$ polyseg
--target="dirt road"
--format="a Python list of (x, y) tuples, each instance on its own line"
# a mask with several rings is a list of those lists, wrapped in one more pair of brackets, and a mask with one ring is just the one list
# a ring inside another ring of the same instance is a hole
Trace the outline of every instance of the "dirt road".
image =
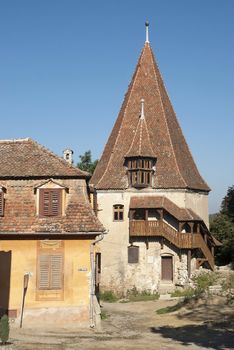
[(55, 329), (48, 330), (39, 329), (35, 330), (29, 329), (12, 329), (10, 340), (12, 344), (5, 347), (8, 350), (40, 350), (69, 350), (73, 349), (92, 350), (116, 350), (120, 350), (124, 349), (129, 350), (179, 350), (184, 349), (191, 350), (216, 349), (214, 350), (234, 349), (234, 331), (233, 327), (234, 321), (233, 309), (219, 303), (210, 305), (195, 305), (172, 314), (159, 315), (155, 312), (158, 308), (174, 305), (177, 301), (172, 300), (161, 300), (157, 301), (153, 301), (129, 303), (120, 303), (104, 304), (102, 309), (107, 318), (102, 321), (102, 331), (87, 330)]

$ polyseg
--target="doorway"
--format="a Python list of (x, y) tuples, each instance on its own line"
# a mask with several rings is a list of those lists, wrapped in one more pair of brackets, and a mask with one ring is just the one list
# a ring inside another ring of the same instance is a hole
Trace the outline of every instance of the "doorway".
[(161, 256), (161, 279), (164, 281), (173, 281), (173, 257), (171, 256)]

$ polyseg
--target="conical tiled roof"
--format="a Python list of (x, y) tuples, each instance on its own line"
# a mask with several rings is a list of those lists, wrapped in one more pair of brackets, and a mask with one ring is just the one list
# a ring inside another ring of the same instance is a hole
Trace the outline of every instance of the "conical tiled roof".
[(124, 189), (128, 187), (128, 180), (124, 163), (125, 156), (130, 152), (134, 154), (134, 139), (137, 140), (136, 134), (140, 132), (140, 126), (143, 132), (144, 125), (139, 126), (139, 102), (143, 98), (145, 102), (145, 122), (147, 126), (148, 137), (142, 138), (141, 150), (143, 151), (145, 147), (145, 143), (149, 142), (152, 147), (153, 154), (157, 157), (157, 164), (153, 182), (155, 188), (186, 188), (205, 191), (209, 191), (209, 188), (199, 173), (183, 135), (167, 93), (158, 67), (155, 60), (150, 44), (146, 42), (141, 53), (137, 66), (120, 111), (110, 136), (104, 150), (90, 183), (98, 189)]

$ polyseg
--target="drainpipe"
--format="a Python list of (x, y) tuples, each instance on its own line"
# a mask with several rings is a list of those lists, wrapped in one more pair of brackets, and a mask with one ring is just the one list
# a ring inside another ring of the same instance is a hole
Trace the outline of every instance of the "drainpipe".
[(103, 240), (104, 236), (107, 232), (108, 231), (103, 231), (100, 236), (90, 244), (90, 254), (91, 272), (91, 279), (90, 298), (90, 327), (93, 328), (95, 327), (94, 314), (94, 306), (95, 288), (95, 269), (94, 252), (94, 248), (95, 244)]

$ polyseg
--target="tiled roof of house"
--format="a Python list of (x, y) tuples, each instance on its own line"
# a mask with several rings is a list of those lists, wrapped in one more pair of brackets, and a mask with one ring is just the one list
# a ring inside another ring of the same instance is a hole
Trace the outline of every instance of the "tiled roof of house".
[(182, 221), (191, 221), (195, 220), (202, 221), (202, 219), (190, 209), (185, 208), (181, 208), (164, 196), (133, 196), (135, 197), (131, 197), (130, 203), (130, 207), (131, 209), (140, 208), (149, 208), (147, 209), (153, 208), (160, 209), (162, 208), (179, 220)]
[[(158, 67), (155, 61), (152, 49), (147, 41), (144, 46), (141, 54), (134, 74), (125, 97), (117, 119), (106, 145), (104, 151), (92, 177), (90, 183), (98, 189), (126, 189), (128, 186), (128, 180), (124, 163), (124, 157), (130, 153), (135, 155), (138, 151), (140, 142), (136, 140), (140, 137), (139, 122), (139, 108), (141, 99), (145, 100), (145, 120), (147, 127), (149, 138), (146, 133), (141, 141), (141, 150), (147, 153), (145, 149), (144, 143), (151, 144), (153, 153), (157, 158), (157, 163), (153, 181), (154, 188), (177, 188), (192, 189), (206, 191), (210, 190), (208, 186), (199, 173), (183, 135), (167, 93)], [(148, 151), (149, 146), (145, 147)]]
[(72, 177), (70, 176), (79, 177), (89, 177), (89, 173), (80, 170), (71, 165), (66, 161), (53, 153), (30, 138), (25, 139), (7, 140), (0, 140), (0, 178), (17, 178), (40, 177)]

